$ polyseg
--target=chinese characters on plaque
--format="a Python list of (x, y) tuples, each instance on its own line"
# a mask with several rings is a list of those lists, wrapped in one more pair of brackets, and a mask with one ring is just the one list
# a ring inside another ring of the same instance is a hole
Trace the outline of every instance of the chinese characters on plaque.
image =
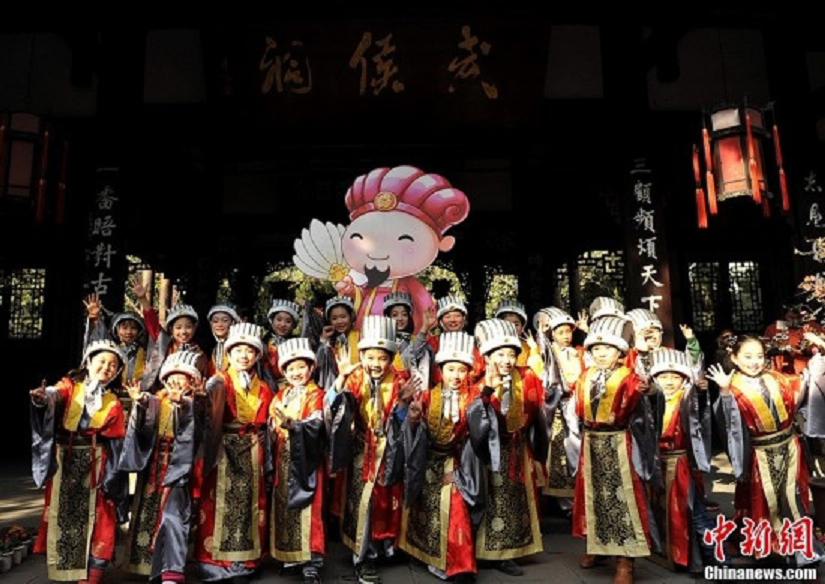
[[(351, 84), (343, 77), (335, 77), (336, 83), (340, 81), (343, 87), (351, 86), (358, 97), (404, 93), (410, 83), (398, 56), (404, 54), (404, 47), (399, 45), (398, 38), (392, 30), (361, 30), (349, 53), (338, 57), (327, 54), (327, 47), (321, 41), (307, 44), (302, 40), (283, 35), (265, 35), (258, 63), (260, 93), (265, 96), (279, 94), (307, 95), (320, 90), (313, 84), (313, 69), (317, 66), (323, 67), (335, 63), (334, 68), (344, 67), (352, 73)], [(435, 61), (409, 54), (406, 61), (417, 68), (416, 81), (436, 87), (434, 80), (446, 78), (446, 85), (436, 92), (456, 93), (459, 88), (468, 88), (489, 100), (499, 99), (499, 89), (492, 70), (486, 66), (494, 50), (492, 41), (475, 34), (471, 25), (465, 24), (452, 31), (452, 43), (440, 49)], [(432, 47), (426, 46), (429, 58), (433, 52)], [(321, 53), (313, 58), (313, 49)]]
[(642, 306), (655, 313), (659, 310), (662, 301), (667, 291), (665, 283), (660, 275), (662, 268), (662, 262), (661, 245), (657, 231), (657, 225), (656, 210), (653, 203), (652, 182), (649, 171), (632, 172), (632, 185), (633, 193), (631, 198), (633, 205), (632, 229), (636, 248), (638, 255), (640, 272), (631, 276), (638, 279), (637, 284), (640, 288)]
[(84, 283), (88, 292), (98, 294), (105, 301), (107, 297), (113, 297), (112, 284), (119, 275), (119, 264), (123, 262), (122, 252), (119, 248), (119, 231), (121, 200), (118, 190), (118, 171), (114, 169), (99, 169), (97, 174), (96, 191), (91, 206), (85, 251), (86, 261), (86, 278)]

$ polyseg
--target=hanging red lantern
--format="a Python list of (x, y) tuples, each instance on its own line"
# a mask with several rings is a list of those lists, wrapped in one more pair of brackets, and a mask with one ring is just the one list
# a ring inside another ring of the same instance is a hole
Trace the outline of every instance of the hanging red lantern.
[[(702, 143), (704, 154), (704, 188), (707, 193), (707, 204), (712, 216), (718, 213), (717, 204), (733, 198), (748, 197), (761, 207), (764, 217), (770, 217), (771, 212), (770, 205), (781, 199), (781, 211), (788, 214), (790, 207), (790, 198), (779, 139), (779, 132), (775, 122), (773, 108), (759, 108), (744, 104), (720, 107), (703, 116)], [(768, 149), (767, 141), (773, 142), (778, 183), (774, 189), (767, 183), (765, 153)], [(698, 161), (694, 154), (694, 167)], [(701, 214), (701, 207), (696, 210)]]

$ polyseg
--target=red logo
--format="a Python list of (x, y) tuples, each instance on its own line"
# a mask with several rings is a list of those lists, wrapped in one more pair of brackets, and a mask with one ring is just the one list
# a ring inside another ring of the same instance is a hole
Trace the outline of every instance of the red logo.
[[(806, 560), (813, 560), (816, 556), (813, 547), (814, 539), (813, 520), (809, 517), (804, 517), (792, 522), (787, 518), (783, 519), (781, 530), (774, 539), (774, 532), (768, 520), (764, 518), (757, 522), (750, 518), (745, 517), (740, 531), (743, 537), (740, 547), (741, 555), (760, 559), (766, 557), (773, 551), (784, 556), (790, 556), (800, 552)], [(715, 545), (714, 554), (717, 561), (721, 562), (725, 561), (724, 543), (736, 529), (736, 523), (731, 520), (727, 520), (724, 515), (717, 515), (716, 527), (712, 529), (706, 529), (703, 538), (706, 545)]]

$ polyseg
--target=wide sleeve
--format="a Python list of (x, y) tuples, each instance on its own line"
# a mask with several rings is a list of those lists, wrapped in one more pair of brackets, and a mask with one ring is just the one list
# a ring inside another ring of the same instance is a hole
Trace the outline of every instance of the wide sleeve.
[(801, 404), (800, 410), (805, 421), (803, 427), (804, 434), (813, 438), (825, 438), (825, 357), (818, 354), (809, 360), (804, 381), (806, 388)]
[(353, 426), (357, 408), (357, 401), (351, 392), (346, 391), (336, 394), (333, 391), (334, 399), (329, 409), (330, 422), (329, 437), (331, 468), (334, 473), (347, 468), (352, 460), (354, 431)]
[(720, 393), (719, 397), (714, 404), (714, 411), (720, 430), (720, 434), (729, 457), (736, 480), (743, 480), (747, 478), (750, 461), (750, 436), (749, 431), (742, 418), (736, 399), (729, 393)]
[(710, 462), (712, 454), (711, 447), (711, 411), (706, 391), (700, 391), (693, 385), (688, 392), (684, 401), (683, 418), (686, 418), (686, 428), (690, 441), (693, 461), (697, 469), (706, 473), (710, 472)]
[(311, 416), (303, 420), (295, 420), (289, 431), (289, 438), (290, 458), (288, 504), (288, 509), (302, 509), (312, 502), (317, 485), (317, 471), (323, 462), (325, 429), (321, 410), (316, 410)]
[(165, 486), (180, 486), (189, 482), (189, 477), (191, 473), (195, 456), (196, 439), (195, 404), (194, 398), (186, 397), (176, 406), (176, 412), (177, 420), (173, 450), (164, 482)]
[(426, 424), (422, 421), (411, 423), (408, 417), (401, 426), (404, 461), (405, 503), (408, 507), (418, 498), (423, 489), (427, 460), (427, 453), (429, 446), (429, 441)]
[(30, 414), (32, 445), (31, 449), (32, 455), (32, 475), (35, 485), (41, 489), (57, 470), (55, 455), (55, 425), (57, 414), (57, 407), (60, 401), (60, 392), (55, 386), (51, 386), (46, 389), (46, 401), (41, 404), (30, 403)]
[(480, 395), (468, 406), (467, 415), (470, 442), (476, 454), (485, 464), (489, 464), (494, 472), (501, 472), (501, 449), (498, 418), (492, 405)]
[(226, 388), (223, 376), (219, 373), (208, 380), (206, 387), (207, 399), (204, 414), (202, 431), (204, 468), (203, 473), (207, 474), (215, 467), (222, 437), (224, 411), (226, 400)]
[(120, 470), (126, 472), (140, 472), (145, 468), (150, 458), (156, 442), (158, 416), (160, 408), (160, 399), (154, 396), (146, 395), (144, 404), (139, 400), (134, 403), (131, 411), (126, 435), (118, 464)]

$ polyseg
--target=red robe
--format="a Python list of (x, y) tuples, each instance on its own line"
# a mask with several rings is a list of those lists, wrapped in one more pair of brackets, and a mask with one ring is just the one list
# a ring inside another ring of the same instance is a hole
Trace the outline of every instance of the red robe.
[[(201, 496), (201, 503), (195, 545), (195, 559), (199, 562), (228, 568), (235, 562), (213, 559), (213, 536), (215, 529), (219, 465), (215, 465), (203, 479), (203, 486), (198, 489), (197, 480), (194, 490)], [(255, 377), (253, 383), (257, 383), (259, 404), (252, 419), (243, 419), (239, 417), (239, 400), (243, 399), (235, 388), (232, 376), (234, 372), (230, 369), (217, 374), (222, 378), (225, 389), (225, 406), (223, 412), (223, 424), (238, 424), (244, 427), (236, 433), (243, 435), (254, 434), (267, 425), (270, 404), (273, 398), (273, 392), (261, 378)], [(252, 479), (258, 481), (258, 514), (253, 520), (257, 521), (262, 558), (265, 552), (267, 539), (268, 500), (264, 472), (266, 460), (266, 449), (263, 443), (259, 443), (257, 462), (257, 475)], [(243, 561), (245, 567), (254, 570), (261, 561), (258, 559)]]
[[(738, 515), (745, 515), (758, 523), (761, 519), (766, 519), (773, 525), (775, 538), (781, 526), (781, 516), (772, 516), (766, 496), (764, 481), (753, 443), (764, 437), (783, 432), (790, 432), (791, 443), (785, 456), (793, 466), (788, 469), (788, 481), (796, 481), (801, 507), (798, 514), (806, 515), (812, 512), (809, 486), (810, 474), (804, 454), (804, 447), (800, 436), (796, 435), (792, 429), (798, 406), (797, 402), (804, 389), (801, 376), (784, 374), (771, 370), (765, 370), (761, 375), (769, 389), (780, 419), (778, 425), (765, 402), (743, 373), (735, 373), (731, 382), (730, 391), (737, 404), (741, 417), (751, 436), (750, 468), (746, 470), (751, 478), (748, 482), (737, 481), (735, 495), (735, 507)], [(784, 499), (784, 493), (776, 492), (780, 499)]]
[[(441, 396), (442, 387), (440, 384), (431, 390), (422, 394), (422, 423), (426, 423), (430, 447), (440, 452), (449, 451), (455, 473), (461, 466), (461, 458), (462, 450), (468, 436), (467, 407), (476, 396), (473, 389), (467, 385), (460, 388), (459, 407), (459, 420), (454, 423), (450, 420), (444, 420), (442, 414), (444, 405)], [(444, 570), (449, 578), (462, 573), (476, 573), (474, 536), (474, 531), (467, 504), (454, 482), (451, 488), (448, 513), (449, 521), (446, 554)], [(420, 560), (428, 563), (419, 550), (408, 542), (407, 533), (403, 533), (399, 547)], [(408, 526), (415, 509), (408, 509), (408, 517), (404, 523)]]
[[(607, 382), (607, 391), (601, 399), (595, 418), (591, 409), (585, 406), (590, 403), (589, 394), (591, 382), (599, 371), (595, 368), (589, 368), (583, 373), (576, 386), (575, 392), (577, 417), (584, 423), (585, 430), (602, 431), (627, 430), (625, 434), (626, 461), (632, 461), (632, 437), (628, 428), (635, 409), (645, 396), (640, 389), (640, 378), (629, 367), (620, 367), (611, 373)], [(593, 489), (595, 485), (587, 485), (585, 465), (590, 464), (585, 440), (582, 445), (577, 474), (573, 513), (573, 536), (588, 539), (588, 521), (586, 507), (587, 489)], [(648, 552), (640, 555), (649, 555), (651, 539), (648, 512), (648, 504), (645, 486), (631, 463), (629, 468), (635, 500), (635, 504), (647, 544)]]
[[(356, 417), (355, 432), (361, 433), (365, 442), (364, 460), (361, 479), (365, 482), (374, 482), (371, 499), (370, 532), (372, 541), (395, 540), (398, 536), (400, 531), (403, 494), (403, 484), (384, 485), (380, 479), (386, 472), (384, 457), (378, 458), (379, 439), (374, 431), (379, 428), (385, 428), (397, 404), (401, 386), (410, 378), (408, 373), (390, 369), (392, 379), (390, 393), (383, 398), (383, 411), (379, 414), (373, 411), (370, 417), (368, 394), (370, 390), (366, 372), (360, 367), (347, 378), (346, 387), (358, 404), (358, 413)], [(347, 485), (351, 477), (338, 475), (335, 481), (335, 494), (332, 512), (341, 517), (346, 513), (345, 501)], [(346, 474), (354, 471), (351, 465)], [(381, 383), (388, 381), (386, 377)]]
[[(540, 530), (537, 503), (539, 496), (539, 483), (543, 482), (543, 461), (536, 461), (530, 441), (529, 431), (544, 402), (544, 388), (541, 381), (531, 369), (515, 367), (513, 375), (513, 386), (515, 398), (506, 416), (502, 412), (501, 396), (494, 392), (488, 399), (497, 416), (501, 443), (501, 475), (506, 475), (503, 489), (512, 484), (524, 485), (525, 491), (525, 508), (517, 509), (510, 507), (513, 501), (502, 499), (497, 495), (499, 486), (493, 472), (488, 472), (488, 503), (476, 541), (476, 555), (477, 559), (492, 560), (514, 559), (542, 551), (543, 545)], [(496, 522), (506, 522), (512, 520), (514, 516), (522, 518), (520, 538), (529, 536), (528, 544), (521, 541), (517, 544), (508, 537), (508, 530), (496, 527)], [(477, 383), (474, 391), (483, 395), (484, 377)], [(489, 522), (492, 532), (485, 527)]]
[[(326, 478), (326, 465), (322, 463), (316, 470), (316, 485), (313, 499), (310, 507), (310, 527), (309, 550), (300, 551), (323, 555), (325, 551), (325, 537), (323, 507)], [(289, 468), (279, 462), (288, 458), (283, 454), (290, 449), (289, 436), (289, 430), (279, 427), (274, 430), (278, 434), (277, 451), (273, 453), (275, 472), (273, 491), (278, 490), (283, 482), (289, 482)], [(307, 388), (307, 392), (295, 418), (297, 420), (306, 420), (314, 415), (323, 419), (325, 391), (312, 382)], [(274, 408), (285, 410), (284, 402), (290, 387), (285, 386), (277, 392), (270, 405), (270, 417)], [(277, 533), (279, 529), (284, 529), (288, 527), (275, 523), (270, 526), (271, 536), (272, 555), (281, 561), (292, 561), (285, 557), (279, 558), (275, 544), (278, 540)], [(277, 517), (276, 509), (272, 513)]]
[[(78, 423), (83, 412), (82, 384), (65, 377), (55, 386), (58, 392), (59, 407), (63, 409), (62, 415), (56, 415), (55, 422), (58, 426), (55, 430), (58, 442), (57, 449), (65, 458), (72, 455), (72, 442), (79, 442), (79, 439), (92, 439), (99, 449), (92, 449), (93, 462), (98, 454), (101, 458), (97, 464), (98, 472), (89, 474), (88, 481), (94, 484), (96, 490), (95, 507), (95, 516), (89, 549), (89, 555), (99, 559), (109, 561), (113, 560), (118, 523), (115, 502), (108, 498), (100, 488), (108, 457), (108, 449), (100, 448), (100, 438), (115, 440), (124, 439), (126, 432), (126, 422), (122, 405), (113, 392), (104, 393), (103, 408), (93, 417), (89, 429), (77, 431)], [(47, 553), (50, 510), (57, 510), (58, 501), (51, 501), (54, 476), (46, 483), (45, 498), (45, 506), (37, 539), (34, 546), (34, 553)], [(52, 579), (57, 579), (50, 566), (49, 572)], [(76, 542), (78, 546), (85, 547), (85, 542)], [(50, 563), (58, 559), (46, 557)], [(61, 575), (60, 579), (67, 579)]]
[[(685, 427), (687, 420), (683, 420), (682, 400), (690, 398), (688, 392), (680, 389), (671, 399), (664, 395), (665, 407), (662, 430), (659, 440), (659, 451), (663, 458), (663, 477), (665, 484), (666, 525), (662, 525), (659, 529), (667, 529), (666, 541), (669, 545), (666, 555), (677, 565), (690, 566), (692, 520), (692, 513), (689, 507), (691, 488), (695, 488), (696, 496), (701, 496), (702, 490), (696, 481), (702, 475), (693, 471), (688, 453), (691, 449), (691, 441)], [(670, 453), (681, 452), (676, 459), (672, 477), (668, 474), (668, 459)]]

